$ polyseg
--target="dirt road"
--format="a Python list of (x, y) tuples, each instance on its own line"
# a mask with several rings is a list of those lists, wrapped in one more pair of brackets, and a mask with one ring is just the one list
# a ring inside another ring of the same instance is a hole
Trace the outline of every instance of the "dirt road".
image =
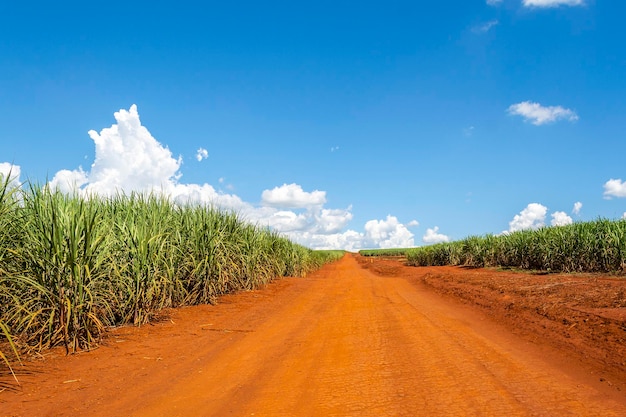
[(105, 344), (96, 351), (65, 357), (55, 353), (36, 365), (35, 373), (21, 376), (22, 388), (0, 392), (0, 416), (13, 416), (409, 416), (626, 416), (626, 394), (597, 381), (597, 377), (557, 352), (514, 335), (478, 311), (443, 297), (407, 278), (379, 276), (361, 267), (351, 255), (303, 279), (288, 278), (274, 283), (263, 289), (224, 297), (217, 306), (201, 306), (173, 311), (165, 322), (139, 329), (129, 328), (115, 330)]

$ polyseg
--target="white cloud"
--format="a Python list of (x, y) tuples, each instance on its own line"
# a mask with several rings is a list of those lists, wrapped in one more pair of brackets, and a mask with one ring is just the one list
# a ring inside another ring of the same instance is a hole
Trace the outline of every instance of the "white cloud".
[(104, 129), (99, 134), (93, 130), (87, 132), (95, 144), (95, 160), (89, 172), (84, 172), (80, 169), (73, 171), (63, 170), (58, 172), (50, 183), (62, 189), (75, 184), (79, 186), (83, 192), (107, 195), (113, 195), (120, 191), (126, 192), (139, 191), (161, 191), (168, 192), (175, 186), (180, 175), (178, 171), (181, 163), (181, 159), (174, 159), (171, 152), (154, 139), (148, 130), (141, 124), (136, 106), (132, 105), (129, 111), (121, 110), (113, 115), (118, 123)]
[(518, 214), (514, 216), (513, 220), (509, 224), (509, 228), (508, 232), (512, 232), (529, 229), (537, 229), (545, 225), (545, 219), (547, 212), (547, 207), (537, 203), (529, 203), (527, 207)]
[(622, 219), (626, 219), (626, 212), (624, 212), (622, 216)]
[(562, 5), (565, 6), (581, 6), (585, 4), (583, 0), (523, 0), (523, 5), (526, 7), (531, 7), (544, 8), (557, 7)]
[(351, 220), (353, 216), (349, 209), (345, 210), (341, 209), (323, 209), (318, 212), (314, 212), (315, 227), (312, 229), (319, 233), (328, 234), (337, 233), (344, 229)]
[(0, 165), (0, 183), (4, 184), (8, 177), (9, 186), (16, 187), (20, 185), (20, 180), (21, 170), (20, 166), (5, 162), (1, 162)]
[(79, 191), (88, 181), (87, 175), (80, 166), (77, 170), (66, 170), (66, 169), (58, 171), (48, 185), (53, 189), (57, 189), (62, 192), (69, 193)]
[(205, 149), (201, 147), (197, 150), (196, 154), (196, 158), (198, 162), (208, 158), (208, 151)]
[(626, 197), (626, 181), (624, 182), (620, 179), (609, 179), (604, 185), (604, 198), (609, 199), (613, 197)]
[(217, 205), (224, 208), (239, 211), (247, 210), (251, 205), (244, 202), (237, 196), (218, 192), (209, 184), (183, 184), (178, 182), (182, 174), (178, 171), (182, 163), (182, 158), (175, 159), (170, 150), (159, 143), (141, 123), (136, 105), (132, 105), (128, 111), (122, 109), (114, 114), (117, 123), (108, 128), (103, 128), (99, 134), (93, 130), (88, 132), (95, 145), (95, 159), (89, 171), (85, 171), (81, 168), (74, 170), (59, 170), (48, 185), (63, 191), (76, 190), (85, 194), (114, 195), (120, 192), (127, 194), (131, 192), (154, 192), (166, 194), (179, 202), (193, 202)]
[(323, 205), (326, 201), (326, 193), (323, 191), (304, 192), (300, 185), (294, 184), (283, 184), (282, 186), (269, 190), (262, 191), (262, 204), (266, 206), (274, 207), (303, 208)]
[(572, 213), (576, 215), (579, 215), (583, 205), (581, 202), (577, 202), (575, 203), (573, 208)]
[(433, 228), (428, 228), (425, 234), (422, 238), (423, 242), (428, 244), (432, 244), (446, 242), (450, 240), (448, 236), (438, 233), (439, 228), (436, 226)]
[(277, 211), (268, 215), (266, 219), (267, 225), (279, 232), (284, 233), (300, 231), (305, 231), (309, 224), (309, 222), (306, 215), (302, 214), (298, 214), (292, 211), (288, 211), (280, 210), (282, 211)]
[(419, 226), (419, 222), (416, 220), (411, 220), (410, 222), (405, 225), (408, 227), (415, 227)]
[(567, 120), (571, 122), (578, 120), (578, 116), (574, 111), (558, 106), (542, 106), (541, 104), (528, 101), (524, 101), (510, 106), (508, 109), (509, 114), (522, 116), (526, 120), (537, 126), (557, 121), (558, 120)]
[[(163, 187), (164, 194), (171, 196), (177, 203), (198, 203), (208, 205), (214, 205), (224, 209), (230, 210), (242, 213), (252, 209), (252, 205), (242, 200), (237, 196), (232, 194), (228, 194), (216, 191), (210, 184), (184, 184), (174, 183)], [(160, 189), (155, 191), (161, 192)]]
[[(185, 184), (180, 182), (182, 158), (175, 159), (169, 149), (158, 142), (140, 122), (137, 109), (134, 104), (128, 111), (122, 110), (114, 114), (117, 123), (99, 132), (90, 131), (89, 135), (95, 144), (95, 160), (90, 169), (61, 170), (55, 174), (49, 185), (65, 192), (74, 191), (85, 194), (113, 195), (118, 193), (143, 192), (163, 193), (177, 202), (212, 205), (237, 212), (243, 219), (261, 226), (266, 226), (305, 246), (317, 249), (337, 249), (356, 250), (366, 247), (409, 247), (414, 246), (412, 233), (393, 216), (387, 216), (387, 220), (372, 220), (366, 223), (364, 233), (346, 229), (353, 217), (351, 207), (344, 209), (326, 208), (326, 192), (317, 190), (309, 192), (297, 184), (287, 184), (263, 191), (260, 205), (255, 205), (244, 201), (236, 195), (219, 192), (210, 184)], [(11, 164), (0, 164), (0, 173), (7, 172)], [(19, 167), (13, 166), (13, 175), (19, 177)], [(222, 186), (226, 181), (221, 177), (217, 182)], [(408, 226), (416, 226), (418, 221), (410, 221)]]
[(560, 211), (557, 211), (551, 214), (552, 219), (551, 222), (552, 227), (553, 226), (562, 226), (572, 224), (573, 222), (572, 218), (564, 212)]
[(294, 235), (287, 234), (288, 237), (301, 244), (308, 247), (318, 249), (342, 249), (350, 251), (356, 251), (368, 247), (364, 242), (364, 234), (352, 230), (348, 230), (344, 232), (327, 235), (316, 234), (305, 232)]
[[(339, 248), (351, 251), (368, 248), (414, 247), (414, 235), (393, 216), (387, 216), (386, 220), (370, 220), (364, 225), (365, 232), (361, 233), (350, 229), (340, 233), (338, 226), (321, 231), (318, 223), (303, 222), (301, 230), (290, 230), (285, 233), (290, 239), (308, 247), (319, 249), (334, 249)], [(326, 213), (332, 218), (340, 217), (347, 223), (347, 216), (351, 219), (352, 215), (341, 217), (338, 212), (332, 213)], [(328, 231), (336, 231), (327, 234)]]
[(365, 241), (370, 247), (377, 246), (381, 248), (404, 247), (413, 247), (414, 243), (413, 234), (402, 224), (398, 220), (395, 216), (388, 215), (386, 220), (370, 220), (365, 225)]
[(502, 3), (503, 0), (486, 0), (486, 4), (492, 6), (496, 6)]
[(478, 33), (485, 33), (489, 31), (492, 28), (498, 25), (499, 21), (495, 19), (476, 26), (472, 29), (473, 32)]

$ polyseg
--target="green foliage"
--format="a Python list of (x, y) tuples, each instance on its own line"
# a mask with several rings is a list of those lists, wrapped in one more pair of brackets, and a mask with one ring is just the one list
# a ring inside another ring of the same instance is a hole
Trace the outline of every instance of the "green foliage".
[(410, 248), (387, 248), (385, 249), (368, 249), (360, 250), (359, 253), (362, 256), (406, 256)]
[(327, 263), (333, 262), (340, 259), (344, 256), (346, 252), (342, 250), (317, 250), (310, 252), (310, 262), (313, 267), (313, 269), (317, 269)]
[(538, 230), (526, 230), (498, 236), (488, 235), (482, 237), (474, 236), (458, 241), (411, 249), (407, 254), (408, 264), (418, 266), (441, 265), (462, 265), (480, 267), (493, 267), (497, 266), (560, 272), (590, 272), (621, 273), (626, 272), (626, 220), (613, 220), (599, 219), (595, 221), (576, 223), (570, 225), (554, 227), (545, 227)]
[(34, 185), (23, 188), (12, 186), (7, 177), (0, 185), (0, 364), (9, 365), (9, 356), (16, 356), (19, 348), (37, 351), (62, 344), (67, 352), (90, 348), (97, 344), (106, 328), (126, 324), (143, 325), (163, 308), (214, 302), (219, 295), (238, 290), (255, 288), (281, 276), (300, 276), (343, 255), (342, 251), (313, 251), (290, 241), (274, 232), (242, 221), (237, 215), (198, 205), (177, 206), (164, 197), (134, 194), (109, 198), (85, 197), (64, 194)]
[[(11, 242), (20, 239), (21, 231), (21, 226), (19, 217), (16, 209), (19, 204), (19, 198), (18, 188), (11, 186), (11, 172), (4, 178), (0, 173), (0, 368), (3, 364), (15, 378), (11, 364), (12, 360), (11, 356), (15, 357), (19, 362), (19, 357), (18, 350), (14, 342), (9, 328), (3, 318), (3, 314), (12, 299), (9, 289), (4, 283), (3, 278), (7, 272), (15, 263), (15, 259), (12, 247)], [(2, 369), (0, 369), (0, 376), (2, 373)]]

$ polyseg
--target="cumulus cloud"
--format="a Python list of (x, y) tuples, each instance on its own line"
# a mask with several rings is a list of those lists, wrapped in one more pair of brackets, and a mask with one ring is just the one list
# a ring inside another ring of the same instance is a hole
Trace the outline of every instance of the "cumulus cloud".
[(91, 129), (88, 133), (95, 145), (95, 159), (88, 172), (80, 168), (73, 170), (62, 169), (54, 175), (48, 185), (65, 192), (75, 191), (84, 194), (95, 194), (109, 196), (120, 193), (143, 192), (155, 192), (171, 197), (173, 200), (184, 203), (192, 202), (219, 206), (228, 210), (243, 211), (252, 206), (242, 201), (238, 196), (218, 192), (209, 184), (185, 184), (178, 182), (182, 175), (179, 170), (183, 158), (174, 158), (170, 150), (155, 139), (146, 127), (142, 126), (136, 106), (132, 105), (128, 111), (123, 109), (113, 114), (117, 123), (98, 132)]
[(147, 129), (141, 125), (136, 105), (132, 105), (129, 111), (121, 110), (113, 115), (118, 123), (109, 128), (105, 128), (99, 133), (93, 130), (88, 132), (95, 145), (95, 160), (89, 172), (85, 172), (81, 169), (71, 171), (65, 170), (59, 171), (53, 178), (50, 184), (64, 190), (70, 187), (75, 186), (84, 192), (105, 195), (113, 195), (118, 192), (167, 190), (174, 186), (180, 175), (178, 171), (182, 160), (173, 158), (172, 153), (155, 140)]
[(58, 171), (48, 185), (53, 189), (56, 189), (65, 193), (70, 193), (78, 191), (88, 182), (87, 175), (80, 166), (77, 170), (67, 170), (65, 169)]
[(422, 238), (423, 242), (429, 244), (434, 244), (438, 243), (447, 242), (450, 240), (448, 236), (443, 234), (438, 233), (439, 228), (436, 226), (433, 228), (428, 228), (425, 234)]
[(573, 222), (572, 218), (564, 212), (560, 211), (557, 211), (551, 214), (552, 219), (551, 222), (552, 227), (553, 226), (562, 226), (572, 224)]
[(508, 232), (512, 232), (529, 229), (537, 229), (543, 227), (545, 224), (545, 220), (548, 208), (538, 203), (531, 203), (518, 214), (509, 222), (509, 228)]
[(326, 201), (326, 193), (322, 191), (305, 192), (300, 185), (294, 184), (283, 184), (282, 186), (269, 190), (262, 191), (262, 204), (267, 206), (274, 207), (303, 208), (323, 205)]
[(157, 189), (152, 191), (162, 192), (166, 195), (170, 196), (175, 201), (179, 203), (192, 204), (196, 203), (216, 206), (225, 209), (242, 213), (252, 208), (251, 204), (243, 201), (241, 198), (235, 195), (216, 191), (214, 187), (209, 184), (183, 184), (176, 183), (169, 184), (161, 189)]
[(8, 182), (14, 186), (19, 185), (20, 181), (21, 170), (20, 166), (5, 162), (1, 162), (0, 165), (0, 182), (4, 183), (8, 178)]
[(314, 211), (313, 213), (315, 221), (315, 226), (313, 230), (319, 233), (326, 234), (338, 233), (345, 228), (352, 219), (352, 214), (349, 210), (339, 209), (322, 209), (319, 211)]
[[(364, 232), (346, 229), (353, 217), (351, 208), (326, 208), (326, 191), (305, 191), (299, 184), (286, 184), (262, 191), (261, 203), (257, 205), (244, 201), (236, 195), (219, 192), (210, 184), (185, 184), (180, 181), (182, 158), (175, 158), (170, 150), (157, 141), (141, 123), (137, 109), (134, 104), (128, 111), (122, 110), (113, 114), (117, 123), (98, 132), (92, 130), (88, 133), (95, 145), (95, 160), (89, 169), (62, 170), (56, 173), (48, 185), (64, 192), (75, 192), (84, 194), (114, 195), (119, 193), (142, 192), (160, 193), (179, 203), (205, 204), (236, 212), (245, 220), (263, 227), (268, 227), (303, 245), (316, 249), (336, 249), (357, 250), (362, 248), (391, 247), (397, 246), (408, 247), (414, 246), (413, 234), (392, 215), (383, 220), (371, 220), (365, 224)], [(5, 173), (13, 166), (12, 176), (19, 178), (19, 167), (0, 163), (0, 173)], [(196, 157), (208, 155), (200, 148)], [(410, 221), (408, 226), (418, 226), (417, 221)], [(225, 180), (221, 177), (218, 184), (224, 184)]]
[[(325, 221), (318, 219), (312, 223), (306, 212), (296, 217), (292, 214), (283, 213), (280, 215), (297, 218), (301, 222), (299, 230), (286, 230), (283, 225), (283, 233), (291, 239), (308, 247), (319, 249), (335, 249), (339, 248), (352, 251), (368, 248), (414, 247), (414, 236), (405, 225), (401, 224), (395, 216), (389, 216), (382, 220), (370, 220), (364, 225), (365, 232), (359, 232), (352, 230), (340, 231), (351, 218), (351, 213), (342, 214), (340, 210), (330, 210), (321, 212), (321, 216), (328, 216)], [(324, 224), (333, 226), (324, 228)], [(287, 221), (285, 225), (291, 225)]]
[(284, 233), (304, 231), (308, 228), (309, 220), (305, 214), (298, 214), (292, 211), (280, 210), (273, 212), (267, 213), (266, 224), (276, 231)]
[(575, 203), (573, 208), (572, 213), (576, 215), (579, 215), (583, 205), (581, 202), (577, 202)]
[(538, 103), (527, 101), (526, 101), (511, 105), (508, 109), (509, 114), (522, 116), (526, 120), (537, 126), (554, 122), (558, 120), (567, 120), (571, 122), (578, 120), (578, 116), (574, 111), (558, 106), (543, 106)]
[(208, 151), (205, 149), (201, 147), (197, 150), (196, 154), (196, 158), (198, 162), (208, 158)]
[(415, 227), (419, 226), (419, 222), (416, 220), (411, 220), (410, 222), (405, 225), (408, 227)]
[(621, 197), (626, 197), (626, 181), (624, 182), (620, 179), (609, 179), (604, 185), (604, 199), (610, 199), (614, 197), (623, 198)]
[(414, 246), (413, 232), (412, 234), (405, 225), (401, 224), (395, 216), (388, 215), (385, 220), (370, 220), (365, 225), (365, 241), (373, 245), (377, 243), (380, 248), (405, 247), (410, 247)]
[(291, 235), (287, 234), (288, 237), (307, 247), (318, 249), (343, 249), (349, 251), (357, 251), (364, 248), (370, 248), (364, 242), (364, 234), (353, 230), (348, 230), (344, 232), (327, 235), (318, 234), (307, 232), (300, 233), (296, 235)]
[(581, 6), (585, 4), (583, 0), (523, 0), (523, 4), (525, 7), (548, 8), (562, 6)]
[(485, 33), (489, 31), (491, 29), (499, 24), (499, 21), (496, 19), (494, 19), (474, 27), (472, 30), (475, 33)]

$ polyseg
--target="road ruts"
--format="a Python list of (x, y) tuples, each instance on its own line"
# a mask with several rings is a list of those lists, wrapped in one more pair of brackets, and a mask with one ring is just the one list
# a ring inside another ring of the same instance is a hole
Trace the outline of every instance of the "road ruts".
[[(91, 385), (85, 381), (82, 394), (87, 400), (66, 407), (67, 415), (75, 415), (89, 405), (89, 415), (168, 416), (564, 416), (626, 416), (626, 400), (618, 396), (607, 397), (591, 385), (552, 365), (549, 360), (529, 351), (524, 343), (458, 305), (448, 302), (402, 278), (378, 277), (359, 267), (354, 258), (349, 255), (307, 278), (283, 283), (280, 290), (243, 309), (221, 312), (220, 305), (204, 311), (198, 322), (212, 330), (195, 336), (177, 333), (179, 350), (158, 350), (158, 341), (153, 340), (148, 348), (153, 356), (162, 359), (152, 368), (128, 369), (125, 390), (108, 390), (101, 385), (95, 401), (94, 384), (105, 384), (106, 376)], [(115, 367), (115, 356), (124, 352), (119, 348), (111, 351), (110, 364)], [(106, 352), (101, 354), (99, 361), (107, 360)], [(147, 354), (142, 351), (133, 351), (135, 355)]]

